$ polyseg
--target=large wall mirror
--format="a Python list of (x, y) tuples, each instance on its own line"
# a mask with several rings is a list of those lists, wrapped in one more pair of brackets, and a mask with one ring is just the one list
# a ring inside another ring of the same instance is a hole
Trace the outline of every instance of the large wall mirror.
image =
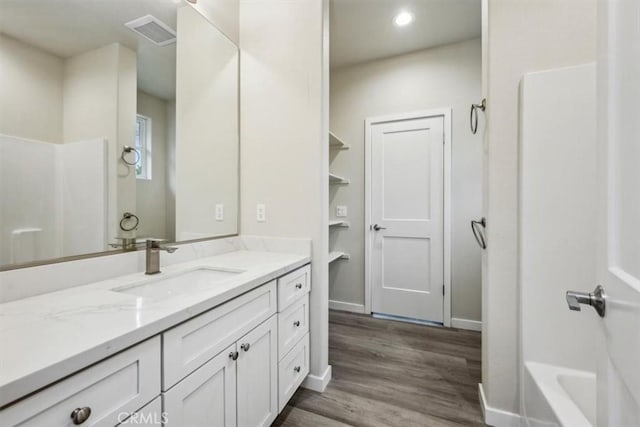
[(1, 0), (0, 9), (0, 267), (5, 268), (59, 258), (109, 251), (124, 239), (134, 243), (150, 238), (174, 242), (238, 234), (239, 143), (238, 132), (238, 47), (187, 2), (180, 0)]

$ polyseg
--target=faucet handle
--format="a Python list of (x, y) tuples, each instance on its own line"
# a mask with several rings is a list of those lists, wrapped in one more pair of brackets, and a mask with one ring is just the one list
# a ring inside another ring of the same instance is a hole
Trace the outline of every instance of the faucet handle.
[(166, 252), (171, 253), (175, 252), (178, 248), (176, 247), (172, 247), (164, 245), (161, 245), (161, 242), (165, 242), (168, 240), (164, 239), (159, 239), (151, 238), (146, 240), (146, 248), (149, 249), (154, 249), (166, 251)]
[(599, 284), (594, 291), (590, 293), (583, 292), (569, 291), (566, 292), (566, 300), (570, 310), (577, 311), (581, 311), (581, 304), (592, 306), (596, 311), (600, 317), (604, 317), (606, 309), (606, 295), (603, 289)]

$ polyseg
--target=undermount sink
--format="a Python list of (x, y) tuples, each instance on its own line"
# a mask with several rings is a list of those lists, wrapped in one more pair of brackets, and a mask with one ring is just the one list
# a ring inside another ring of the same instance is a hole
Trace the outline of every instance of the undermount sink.
[(209, 268), (198, 268), (196, 269), (165, 276), (163, 274), (141, 281), (111, 289), (115, 292), (124, 293), (142, 297), (157, 298), (168, 297), (174, 295), (200, 291), (208, 289), (215, 285), (228, 280), (239, 274), (245, 272), (241, 270), (233, 270)]

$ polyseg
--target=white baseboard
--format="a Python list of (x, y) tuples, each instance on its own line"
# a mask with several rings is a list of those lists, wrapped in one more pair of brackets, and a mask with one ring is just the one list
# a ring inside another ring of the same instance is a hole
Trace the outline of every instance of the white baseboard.
[(302, 384), (302, 387), (321, 393), (324, 392), (331, 379), (332, 371), (332, 367), (330, 364), (326, 369), (322, 376), (318, 376), (310, 374), (308, 375)]
[(485, 422), (488, 426), (497, 427), (522, 427), (523, 423), (521, 417), (517, 414), (493, 408), (487, 405), (482, 384), (479, 384), (479, 398)]
[(482, 321), (471, 320), (459, 318), (451, 318), (451, 327), (456, 328), (475, 331), (482, 331)]
[(363, 314), (365, 313), (365, 309), (364, 305), (339, 301), (329, 300), (329, 308), (335, 310), (345, 311), (350, 312)]

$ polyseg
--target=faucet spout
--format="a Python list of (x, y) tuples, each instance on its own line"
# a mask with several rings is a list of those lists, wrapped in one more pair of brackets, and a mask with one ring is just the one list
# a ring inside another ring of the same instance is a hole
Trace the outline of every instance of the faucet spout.
[(160, 260), (159, 251), (165, 251), (171, 253), (175, 252), (179, 248), (161, 245), (159, 241), (150, 239), (146, 241), (146, 267), (145, 274), (150, 275), (156, 274), (160, 273)]

